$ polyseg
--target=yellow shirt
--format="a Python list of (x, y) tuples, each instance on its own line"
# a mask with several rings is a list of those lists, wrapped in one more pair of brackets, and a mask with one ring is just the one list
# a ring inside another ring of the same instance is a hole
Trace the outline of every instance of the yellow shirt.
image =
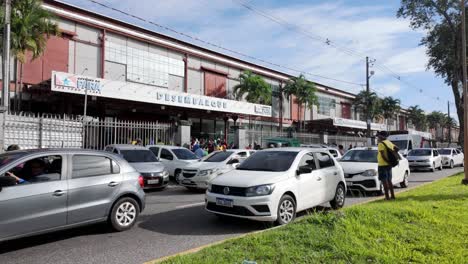
[(378, 145), (378, 154), (377, 158), (378, 162), (378, 166), (390, 166), (390, 164), (384, 160), (381, 153), (382, 151), (385, 153), (385, 157), (388, 161), (387, 148), (387, 147), (390, 149), (394, 149), (394, 145), (391, 141), (387, 140), (382, 141), (384, 142), (386, 146), (385, 147), (381, 141)]

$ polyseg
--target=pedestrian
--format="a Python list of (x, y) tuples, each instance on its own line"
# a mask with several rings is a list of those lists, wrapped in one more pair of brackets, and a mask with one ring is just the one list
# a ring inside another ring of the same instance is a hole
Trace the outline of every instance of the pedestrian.
[(350, 144), (348, 150), (351, 150), (353, 148), (352, 144)]
[(9, 146), (8, 147), (6, 151), (11, 151), (20, 150), (20, 147), (18, 145), (14, 144), (13, 144)]
[(345, 152), (344, 147), (344, 146), (340, 144), (338, 147), (339, 153), (343, 156)]
[(386, 131), (381, 131), (377, 133), (378, 141), (378, 152), (377, 156), (378, 164), (378, 177), (382, 184), (384, 188), (385, 198), (386, 200), (395, 199), (394, 191), (393, 187), (392, 178), (392, 167), (389, 160), (389, 150), (395, 150), (395, 145), (391, 141), (387, 140), (388, 134)]

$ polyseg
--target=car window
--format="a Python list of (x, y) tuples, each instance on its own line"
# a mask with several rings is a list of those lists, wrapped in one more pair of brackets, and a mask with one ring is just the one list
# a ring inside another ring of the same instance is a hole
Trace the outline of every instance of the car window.
[(0, 177), (1, 177), (0, 183), (2, 187), (25, 184), (33, 184), (45, 182), (56, 181), (60, 180), (62, 176), (62, 166), (63, 160), (62, 156), (58, 155), (48, 155), (28, 160), (29, 161), (19, 164)]
[(318, 160), (319, 166), (321, 169), (329, 167), (333, 167), (334, 166), (334, 162), (332, 158), (331, 158), (329, 154), (323, 153), (316, 153), (317, 158)]
[(180, 160), (194, 160), (199, 159), (194, 153), (187, 149), (183, 148), (179, 149), (174, 149), (172, 150), (175, 156)]
[(247, 152), (238, 152), (237, 155), (241, 158), (246, 158), (247, 156)]
[(254, 154), (241, 163), (237, 168), (239, 170), (265, 171), (274, 171), (276, 172), (289, 170), (296, 157), (299, 152), (291, 151), (259, 151)]
[(457, 149), (456, 152), (457, 154), (461, 154), (461, 151)]
[(120, 150), (121, 154), (123, 155), (124, 159), (131, 163), (144, 162), (156, 162), (158, 161), (156, 156), (150, 150), (144, 149), (132, 149), (128, 150)]
[(171, 160), (175, 159), (174, 158), (172, 154), (169, 150), (163, 148), (162, 150), (161, 148), (161, 159)]
[(149, 148), (158, 158), (159, 156), (159, 149), (161, 148), (157, 147), (151, 147)]
[(79, 178), (106, 175), (112, 174), (115, 169), (113, 162), (109, 158), (101, 156), (87, 155), (74, 155), (72, 159), (72, 178), (75, 179)]
[(412, 144), (412, 140), (409, 140), (408, 149), (408, 150), (412, 150), (413, 149)]
[(232, 151), (220, 151), (212, 154), (207, 158), (203, 161), (206, 162), (222, 162), (228, 159), (234, 152)]
[(343, 157), (341, 158), (340, 162), (356, 162), (373, 163), (377, 163), (377, 159), (378, 151), (376, 150), (367, 150), (354, 149), (347, 151)]
[(440, 149), (439, 152), (441, 155), (451, 155), (452, 151), (451, 149)]
[(409, 150), (408, 156), (431, 156), (431, 150), (427, 149), (414, 149), (410, 151)]
[(435, 150), (433, 150), (433, 155), (434, 157), (438, 156), (438, 152)]
[(312, 170), (316, 170), (317, 168), (314, 157), (312, 153), (307, 153), (302, 157), (300, 162), (299, 163), (298, 168), (305, 166), (311, 168)]
[(329, 151), (333, 156), (334, 157), (338, 157), (338, 155), (337, 151), (333, 149), (329, 149)]

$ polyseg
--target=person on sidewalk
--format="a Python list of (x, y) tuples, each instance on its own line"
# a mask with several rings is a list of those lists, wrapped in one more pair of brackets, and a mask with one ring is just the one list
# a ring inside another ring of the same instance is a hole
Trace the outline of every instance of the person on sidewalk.
[[(386, 131), (381, 131), (377, 133), (378, 141), (378, 152), (377, 156), (378, 164), (378, 175), (379, 179), (382, 183), (384, 188), (385, 198), (386, 200), (395, 199), (394, 190), (392, 182), (392, 166), (390, 165), (388, 153), (389, 149), (394, 149), (394, 145), (391, 141), (387, 140), (388, 134)], [(389, 194), (390, 191), (390, 196)]]

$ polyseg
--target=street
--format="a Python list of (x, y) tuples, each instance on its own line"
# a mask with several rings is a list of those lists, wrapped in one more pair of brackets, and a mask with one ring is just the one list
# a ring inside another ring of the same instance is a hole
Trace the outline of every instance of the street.
[[(254, 231), (264, 229), (265, 225), (257, 222), (232, 219), (223, 222), (213, 215), (206, 212), (203, 207), (204, 193), (192, 193), (182, 187), (171, 185), (166, 190), (147, 192), (146, 208), (135, 227), (129, 231), (118, 233), (110, 232), (108, 228), (102, 224), (68, 230), (0, 243), (0, 263), (4, 264), (15, 263), (32, 263), (36, 264), (47, 263), (141, 263), (227, 238)], [(462, 167), (433, 172), (413, 172), (410, 177), (410, 187), (433, 181), (462, 171)], [(347, 206), (367, 200), (373, 197), (361, 198), (354, 198), (349, 194), (346, 202)], [(396, 187), (396, 191), (403, 190)]]

